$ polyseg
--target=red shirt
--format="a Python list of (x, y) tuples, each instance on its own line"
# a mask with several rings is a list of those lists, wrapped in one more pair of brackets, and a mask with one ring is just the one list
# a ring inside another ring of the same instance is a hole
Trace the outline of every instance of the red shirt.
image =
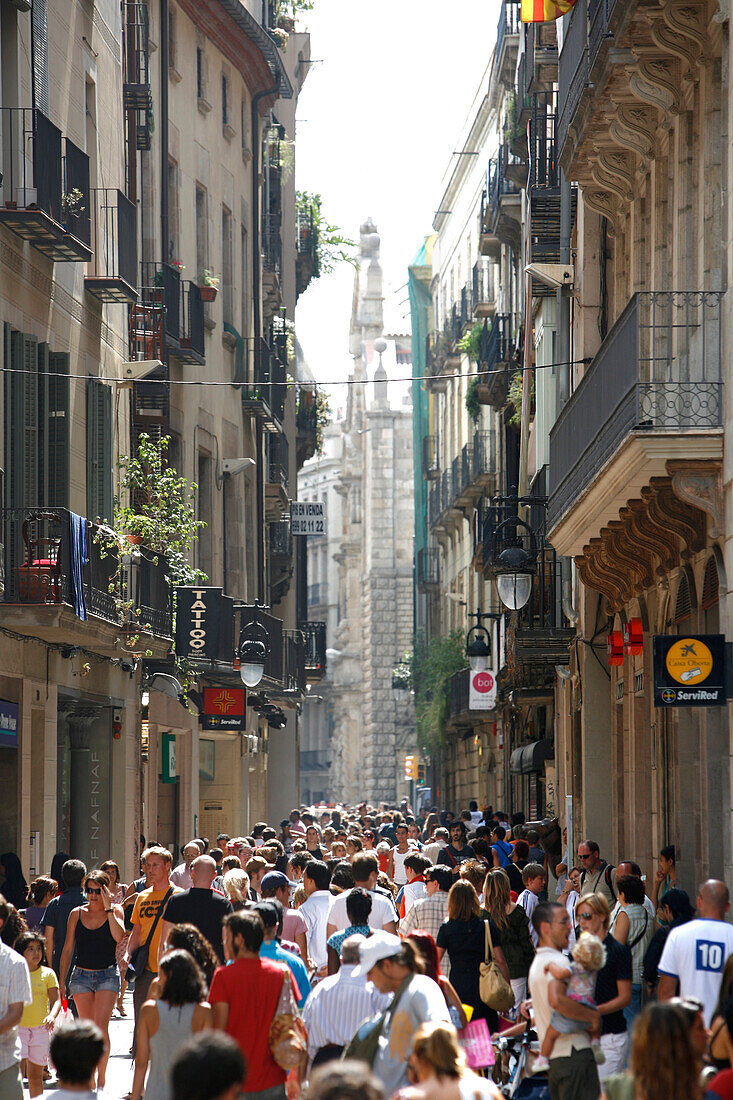
[[(217, 968), (213, 976), (208, 999), (211, 1004), (227, 1003), (229, 1007), (226, 1032), (236, 1040), (244, 1056), (248, 1068), (243, 1086), (244, 1093), (257, 1092), (272, 1088), (285, 1082), (287, 1074), (274, 1062), (269, 1049), (268, 1038), (270, 1026), (276, 1011), (283, 984), (283, 966), (270, 960), (258, 958), (240, 958), (229, 965)], [(296, 1003), (300, 995), (293, 984), (293, 990)]]

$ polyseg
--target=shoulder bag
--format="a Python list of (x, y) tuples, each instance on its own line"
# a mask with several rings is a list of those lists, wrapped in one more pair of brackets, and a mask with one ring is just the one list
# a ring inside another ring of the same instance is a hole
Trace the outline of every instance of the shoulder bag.
[(270, 1025), (268, 1040), (269, 1049), (273, 1059), (280, 1068), (286, 1071), (302, 1066), (307, 1058), (307, 1032), (299, 1013), (292, 989), (292, 981), (290, 968), (286, 964), (283, 976), (283, 982), (275, 1014)]
[(128, 966), (128, 973), (135, 977), (140, 977), (147, 967), (150, 947), (156, 929), (166, 907), (168, 901), (173, 892), (173, 887), (171, 886), (164, 896), (158, 911), (144, 943), (136, 948), (132, 954)]
[(490, 922), (485, 919), (485, 960), (480, 964), (479, 993), (482, 1001), (490, 1008), (503, 1014), (514, 1007), (515, 1001), (514, 993), (510, 985), (501, 972), (493, 956), (493, 946), (490, 929)]
[(345, 1048), (341, 1056), (342, 1060), (351, 1059), (364, 1062), (372, 1068), (379, 1050), (380, 1040), (386, 1024), (395, 1012), (402, 994), (409, 984), (414, 975), (410, 974), (396, 991), (392, 1003), (374, 1020), (368, 1021), (372, 1026), (365, 1030), (367, 1024), (362, 1024)]

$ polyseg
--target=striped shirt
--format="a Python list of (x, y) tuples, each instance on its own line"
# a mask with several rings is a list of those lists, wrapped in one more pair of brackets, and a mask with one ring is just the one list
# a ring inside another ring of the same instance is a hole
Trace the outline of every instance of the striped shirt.
[[(448, 892), (437, 890), (433, 895), (416, 901), (410, 910), (400, 922), (399, 929), (400, 935), (404, 937), (411, 932), (419, 929), (428, 932), (436, 939), (440, 926), (448, 920)], [(446, 951), (441, 962), (441, 972), (445, 977), (449, 977), (450, 971), (450, 960)]]
[[(32, 1001), (31, 979), (25, 958), (3, 943), (0, 943), (0, 1017), (5, 1016), (10, 1005), (15, 1004), (30, 1005)], [(20, 1045), (17, 1025), (4, 1031), (0, 1038), (0, 1073), (20, 1063)]]
[(311, 1061), (321, 1047), (331, 1044), (345, 1046), (351, 1039), (363, 1021), (387, 1008), (391, 1000), (391, 994), (381, 994), (366, 977), (356, 978), (352, 976), (356, 964), (343, 964), (335, 975), (326, 978), (315, 987), (302, 1010), (302, 1018), (308, 1032), (308, 1053)]

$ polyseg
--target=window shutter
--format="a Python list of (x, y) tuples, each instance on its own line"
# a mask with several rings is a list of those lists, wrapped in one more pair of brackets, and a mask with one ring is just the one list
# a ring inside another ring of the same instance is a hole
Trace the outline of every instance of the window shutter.
[(69, 354), (50, 352), (48, 358), (48, 370), (45, 376), (43, 424), (44, 428), (45, 492), (43, 504), (47, 507), (69, 507), (70, 450), (69, 427), (70, 383), (69, 378)]
[(4, 498), (2, 503), (4, 507), (9, 507), (11, 503), (10, 484), (13, 468), (12, 441), (12, 384), (13, 376), (10, 370), (13, 364), (12, 355), (11, 326), (6, 321), (3, 325), (3, 362), (5, 370), (3, 381), (3, 388), (4, 398), (3, 409), (4, 413), (3, 462), (6, 478), (4, 482)]
[(10, 349), (11, 369), (24, 372), (5, 374), (5, 450), (8, 473), (7, 484), (8, 506), (13, 508), (34, 507), (39, 504), (39, 492), (38, 385), (38, 345), (35, 336), (13, 331), (10, 337)]
[(111, 523), (113, 518), (112, 465), (112, 398), (111, 387), (90, 376), (87, 380), (86, 406), (87, 420), (86, 444), (87, 486), (87, 517), (94, 521), (98, 519)]
[(47, 0), (33, 0), (32, 11), (33, 46), (33, 70), (35, 85), (35, 101), (38, 108), (48, 117), (50, 112), (49, 79), (48, 46), (48, 5)]

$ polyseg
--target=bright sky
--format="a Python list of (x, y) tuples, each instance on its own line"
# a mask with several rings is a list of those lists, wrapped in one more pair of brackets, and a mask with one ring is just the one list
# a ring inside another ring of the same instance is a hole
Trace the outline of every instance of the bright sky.
[[(381, 235), (381, 262), (385, 276), (385, 330), (409, 332), (406, 272), (431, 225), (442, 194), (441, 181), (494, 44), (499, 3), (485, 0), (318, 0), (304, 21), (311, 34), (311, 55), (323, 63), (313, 64), (299, 101), (296, 146), (296, 180), (298, 189), (322, 193), (324, 218), (340, 227), (345, 236), (357, 241), (360, 223), (371, 215)], [(347, 378), (353, 364), (347, 351), (354, 268), (344, 263), (330, 276), (321, 276), (300, 298), (296, 318), (297, 333), (309, 366), (318, 382)], [(343, 389), (328, 388), (333, 412), (343, 405)]]

